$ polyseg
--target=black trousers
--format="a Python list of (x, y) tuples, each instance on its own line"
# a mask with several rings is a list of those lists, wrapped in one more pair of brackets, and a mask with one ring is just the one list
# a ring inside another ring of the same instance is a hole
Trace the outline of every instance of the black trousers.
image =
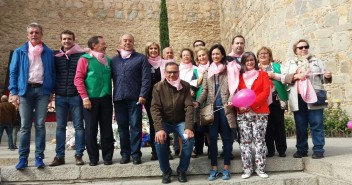
[(114, 150), (114, 141), (112, 127), (112, 117), (113, 109), (112, 100), (111, 95), (97, 98), (90, 98), (92, 108), (89, 110), (84, 108), (83, 113), (85, 124), (85, 141), (88, 155), (91, 162), (99, 162), (99, 150), (97, 142), (97, 138), (98, 126), (99, 124), (100, 130), (102, 155), (103, 161), (111, 161), (113, 156)]
[(194, 149), (196, 154), (199, 155), (203, 153), (203, 150), (205, 142), (205, 134), (204, 134), (202, 126), (199, 125), (199, 123), (195, 123), (194, 126), (194, 136), (195, 140)]
[(268, 151), (268, 154), (275, 154), (275, 147), (279, 154), (284, 154), (286, 151), (287, 147), (285, 130), (284, 119), (284, 110), (280, 108), (282, 107), (280, 105), (280, 101), (275, 98), (273, 98), (273, 102), (269, 107), (270, 113), (268, 117), (268, 121), (266, 135), (265, 140), (266, 138), (266, 143)]

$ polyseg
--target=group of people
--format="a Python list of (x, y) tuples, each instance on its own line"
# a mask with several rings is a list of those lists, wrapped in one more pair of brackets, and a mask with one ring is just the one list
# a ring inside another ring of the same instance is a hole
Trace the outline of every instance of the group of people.
[[(21, 121), (18, 170), (24, 170), (28, 164), (30, 133), (33, 118), (36, 131), (35, 142), (35, 166), (41, 168), (45, 166), (43, 162), (45, 146), (45, 120), (48, 103), (55, 92), (57, 125), (56, 132), (56, 155), (50, 166), (65, 165), (65, 138), (68, 114), (70, 113), (75, 130), (76, 151), (75, 155), (76, 165), (83, 165), (82, 155), (86, 147), (91, 167), (99, 164), (99, 150), (96, 137), (100, 126), (102, 157), (105, 165), (111, 165), (114, 151), (114, 140), (112, 130), (113, 109), (117, 121), (121, 147), (120, 153), (121, 157), (120, 164), (127, 164), (132, 160), (135, 165), (141, 164), (142, 110), (143, 104), (147, 112), (150, 125), (152, 155), (151, 160), (158, 160), (163, 174), (161, 183), (170, 183), (172, 171), (169, 160), (173, 158), (171, 154), (169, 134), (174, 133), (174, 151), (180, 158), (179, 166), (176, 170), (179, 182), (187, 182), (186, 174), (192, 157), (202, 156), (204, 144), (208, 144), (208, 156), (210, 160), (210, 172), (207, 180), (212, 181), (220, 177), (225, 181), (231, 178), (230, 168), (234, 141), (239, 141), (243, 168), (242, 178), (247, 179), (254, 173), (252, 162), (252, 143), (255, 148), (255, 172), (262, 178), (269, 177), (265, 172), (266, 158), (274, 156), (277, 150), (280, 157), (285, 157), (287, 148), (284, 123), (284, 112), (289, 105), (294, 114), (297, 134), (297, 152), (292, 156), (296, 158), (306, 157), (308, 152), (308, 135), (307, 128), (309, 123), (314, 144), (312, 158), (317, 159), (324, 157), (323, 106), (314, 106), (308, 96), (316, 96), (315, 90), (324, 89), (323, 83), (331, 81), (331, 73), (325, 70), (323, 62), (308, 52), (309, 45), (307, 40), (300, 40), (294, 44), (293, 49), (296, 57), (284, 63), (274, 62), (271, 49), (267, 47), (260, 48), (256, 55), (252, 52), (245, 52), (245, 38), (239, 34), (233, 38), (231, 52), (227, 55), (222, 44), (215, 44), (208, 50), (202, 40), (196, 40), (193, 44), (193, 50), (189, 48), (181, 49), (179, 65), (174, 59), (174, 52), (170, 46), (162, 50), (156, 42), (147, 43), (144, 55), (134, 50), (134, 37), (130, 34), (121, 35), (116, 57), (109, 58), (105, 52), (107, 45), (102, 36), (93, 36), (88, 41), (88, 49), (82, 49), (75, 42), (75, 34), (67, 29), (60, 34), (62, 47), (56, 54), (42, 42), (43, 30), (40, 24), (32, 23), (27, 26), (28, 42), (14, 51), (10, 67), (10, 89), (15, 105), (19, 105)], [(256, 95), (254, 103), (248, 107), (233, 107), (232, 102), (233, 96), (242, 89), (251, 89)], [(200, 109), (210, 103), (214, 108), (214, 123), (205, 126), (200, 123)], [(219, 133), (223, 144), (221, 154), (225, 160), (221, 172), (218, 168), (218, 149), (217, 142)]]

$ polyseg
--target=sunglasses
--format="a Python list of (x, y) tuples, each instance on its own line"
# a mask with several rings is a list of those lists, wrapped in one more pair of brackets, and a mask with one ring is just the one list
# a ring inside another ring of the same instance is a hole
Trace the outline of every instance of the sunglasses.
[(299, 47), (295, 47), (298, 48), (300, 50), (302, 50), (304, 48), (305, 49), (309, 49), (309, 46), (301, 46)]
[(180, 72), (178, 71), (164, 71), (168, 74), (171, 75), (172, 74), (176, 75)]

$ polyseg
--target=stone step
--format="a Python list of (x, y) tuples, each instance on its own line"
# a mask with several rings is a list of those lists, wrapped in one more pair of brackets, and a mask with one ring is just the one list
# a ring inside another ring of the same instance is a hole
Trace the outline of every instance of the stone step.
[[(207, 181), (207, 175), (188, 175), (188, 182), (183, 184), (192, 185), (203, 185), (207, 184), (218, 185), (259, 185), (257, 184), (264, 185), (318, 185), (319, 183), (318, 179), (316, 175), (309, 174), (302, 172), (273, 172), (269, 173), (269, 178), (265, 179), (261, 178), (255, 174), (248, 179), (242, 179), (240, 174), (232, 174), (231, 180), (223, 180), (220, 178), (213, 181)], [(42, 181), (40, 182), (31, 180), (26, 182), (15, 182), (16, 184), (21, 185), (25, 184), (46, 185), (48, 184), (53, 185), (74, 184), (81, 185), (141, 185), (152, 185), (161, 184), (161, 176), (157, 177), (141, 178), (109, 178), (94, 180), (77, 180), (55, 181)], [(170, 184), (182, 184), (177, 181), (177, 176), (172, 176)], [(14, 183), (3, 182), (4, 185), (12, 184)], [(114, 168), (115, 171), (122, 171), (122, 170)]]
[[(161, 174), (158, 161), (145, 161), (139, 165), (133, 165), (132, 163), (120, 165), (117, 160), (113, 160), (114, 164), (107, 166), (100, 163), (98, 166), (92, 167), (88, 165), (78, 166), (74, 165), (72, 160), (64, 165), (53, 167), (47, 167), (43, 169), (38, 169), (34, 167), (34, 161), (29, 161), (29, 167), (22, 171), (16, 170), (14, 166), (9, 166), (1, 167), (1, 182), (42, 181), (71, 180), (85, 180), (94, 179), (117, 178), (130, 178), (151, 177), (160, 176)], [(266, 170), (269, 172), (303, 171), (304, 170), (302, 159), (296, 159), (289, 157), (284, 158), (274, 157), (267, 160), (267, 165)], [(191, 175), (207, 175), (209, 172), (210, 160), (205, 156), (198, 157), (200, 158), (191, 159), (191, 163), (188, 172)], [(239, 159), (239, 156), (235, 156), (235, 160), (232, 160), (232, 164), (230, 170), (233, 173), (238, 174), (242, 173), (242, 163)], [(179, 162), (178, 158), (170, 161), (172, 170), (176, 170)], [(220, 157), (218, 162), (221, 164), (222, 159)], [(220, 165), (219, 169), (221, 169)]]

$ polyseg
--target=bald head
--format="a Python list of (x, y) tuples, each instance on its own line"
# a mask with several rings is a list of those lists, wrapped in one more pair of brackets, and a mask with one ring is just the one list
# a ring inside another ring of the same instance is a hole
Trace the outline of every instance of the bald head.
[(1, 102), (8, 102), (8, 96), (4, 95), (2, 96), (1, 97)]
[(163, 49), (163, 57), (162, 55), (163, 59), (169, 60), (172, 59), (174, 59), (173, 49), (171, 47), (167, 47)]

